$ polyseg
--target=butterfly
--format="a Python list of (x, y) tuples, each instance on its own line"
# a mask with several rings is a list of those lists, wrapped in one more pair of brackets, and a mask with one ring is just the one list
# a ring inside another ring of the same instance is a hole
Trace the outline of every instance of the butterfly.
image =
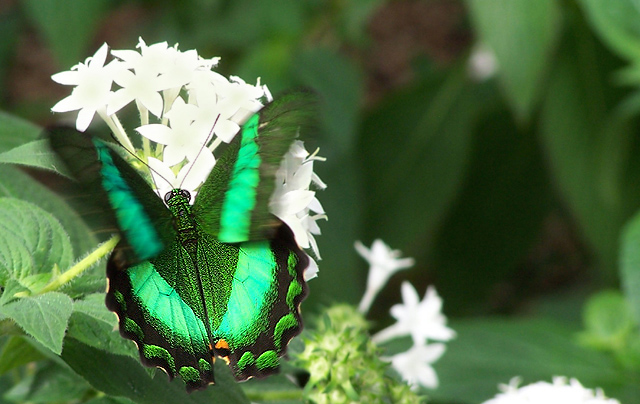
[(216, 356), (225, 359), (237, 381), (266, 376), (276, 372), (290, 340), (301, 332), (302, 324), (299, 306), (308, 293), (303, 273), (309, 264), (309, 257), (299, 248), (289, 227), (268, 211), (269, 199), (275, 187), (275, 174), (282, 158), (310, 116), (313, 102), (308, 95), (293, 93), (270, 103), (248, 120), (222, 154), (193, 201), (188, 190), (176, 188), (160, 198), (143, 178), (106, 142), (69, 128), (52, 128), (47, 131), (50, 146), (103, 215), (120, 232), (121, 240), (108, 259), (106, 307), (117, 314), (121, 336), (135, 341), (143, 364), (162, 368), (171, 379), (180, 374), (188, 391), (205, 388), (214, 382), (214, 364)]

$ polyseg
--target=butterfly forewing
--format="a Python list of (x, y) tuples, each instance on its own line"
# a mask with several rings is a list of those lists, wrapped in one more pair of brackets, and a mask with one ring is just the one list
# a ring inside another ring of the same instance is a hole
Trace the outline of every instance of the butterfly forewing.
[(273, 238), (281, 223), (269, 212), (269, 200), (275, 188), (275, 175), (283, 157), (300, 132), (311, 125), (316, 99), (311, 93), (295, 92), (284, 96), (266, 105), (263, 109), (248, 120), (217, 162), (208, 178), (201, 188), (194, 203), (193, 210), (198, 222), (207, 233), (216, 236), (220, 241), (230, 243)]
[(121, 247), (128, 253), (130, 261), (143, 260), (155, 256), (169, 243), (175, 239), (175, 231), (170, 213), (148, 184), (129, 164), (105, 143), (100, 140), (78, 132), (74, 129), (65, 127), (55, 127), (47, 130), (50, 145), (60, 158), (74, 178), (80, 183), (84, 193), (88, 196), (85, 200), (94, 206), (94, 211), (99, 212), (112, 227), (119, 229), (126, 242)]

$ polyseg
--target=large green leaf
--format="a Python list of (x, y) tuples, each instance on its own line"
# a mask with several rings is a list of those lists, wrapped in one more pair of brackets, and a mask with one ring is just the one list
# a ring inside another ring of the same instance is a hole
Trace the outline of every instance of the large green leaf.
[(508, 100), (519, 118), (526, 118), (530, 116), (536, 100), (540, 95), (544, 76), (549, 65), (560, 29), (560, 8), (556, 0), (467, 0), (472, 20), (482, 42), (492, 49), (498, 61), (500, 78)]
[(56, 292), (49, 292), (39, 296), (21, 298), (0, 307), (2, 314), (12, 319), (27, 333), (40, 343), (57, 354), (61, 354), (63, 340), (73, 305), (71, 298), (64, 294)]
[(66, 267), (70, 266), (73, 257), (72, 248), (68, 237), (59, 222), (50, 214), (37, 206), (22, 200), (10, 198), (0, 198), (0, 284), (4, 284), (11, 279), (16, 281), (26, 288), (36, 292), (47, 282), (55, 265)]
[(58, 195), (29, 176), (16, 168), (8, 166), (0, 166), (0, 196), (7, 196), (25, 200), (37, 205), (41, 208), (54, 215), (60, 222), (69, 236), (74, 247), (75, 254), (83, 254), (96, 246), (98, 242), (96, 236), (89, 228), (76, 212)]
[(216, 365), (216, 385), (210, 386), (205, 390), (194, 392), (190, 394), (186, 393), (184, 383), (178, 378), (171, 382), (157, 369), (155, 377), (151, 377), (147, 371), (138, 360), (125, 356), (116, 355), (93, 348), (72, 338), (67, 338), (65, 342), (65, 348), (62, 354), (62, 359), (77, 373), (90, 383), (93, 387), (110, 395), (118, 397), (125, 397), (139, 404), (171, 404), (175, 403), (194, 404), (226, 403), (231, 404), (240, 403), (245, 404), (249, 403), (226, 366), (220, 360)]
[(640, 146), (636, 140), (637, 122), (622, 114), (616, 114), (613, 106), (620, 99), (619, 94), (606, 87), (609, 80), (607, 68), (615, 66), (610, 57), (597, 44), (591, 36), (577, 30), (563, 43), (560, 59), (553, 70), (541, 114), (541, 138), (547, 153), (554, 181), (594, 251), (606, 278), (611, 282), (616, 278), (619, 235), (623, 224), (635, 211), (640, 203), (640, 191), (639, 187), (640, 167), (635, 156), (640, 150)]
[(620, 273), (624, 293), (631, 306), (631, 310), (635, 317), (636, 324), (640, 324), (640, 214), (636, 214), (627, 224), (623, 233), (621, 250), (620, 263), (621, 268)]
[(480, 106), (488, 102), (482, 88), (473, 89), (467, 86), (464, 71), (460, 66), (445, 77), (440, 74), (429, 75), (421, 83), (410, 90), (399, 93), (367, 115), (361, 133), (357, 158), (363, 168), (364, 176), (367, 226), (363, 236), (369, 241), (380, 236), (395, 248), (400, 248), (405, 254), (418, 258), (426, 254), (424, 240), (431, 236), (459, 189), (468, 161), (471, 142), (471, 125)]
[(0, 376), (15, 368), (37, 360), (43, 359), (43, 355), (38, 352), (32, 345), (25, 341), (24, 336), (10, 336), (6, 343), (2, 347), (0, 354)]
[(4, 112), (0, 111), (0, 152), (5, 152), (33, 140), (37, 139), (41, 132), (41, 128), (30, 122)]
[(630, 59), (637, 64), (640, 63), (640, 8), (637, 0), (579, 0), (578, 2), (582, 7), (597, 34), (616, 52), (620, 55)]
[(41, 366), (33, 373), (24, 378), (14, 385), (12, 389), (5, 394), (5, 397), (15, 402), (22, 403), (31, 403), (35, 404), (44, 403), (52, 403), (75, 402), (86, 394), (90, 390), (90, 386), (83, 380), (69, 369), (52, 363), (46, 363)]
[(640, 387), (637, 383), (638, 374), (626, 373), (617, 366), (612, 359), (604, 354), (583, 348), (576, 344), (572, 331), (557, 323), (540, 319), (523, 320), (489, 319), (452, 321), (450, 325), (457, 333), (456, 339), (450, 341), (444, 355), (434, 366), (440, 380), (439, 388), (428, 393), (432, 398), (449, 402), (482, 402), (498, 393), (497, 384), (508, 383), (513, 377), (520, 376), (525, 384), (541, 380), (551, 381), (553, 376), (575, 377), (584, 385), (591, 388), (602, 387), (607, 395), (616, 398), (625, 403), (637, 403), (640, 396)]
[(498, 105), (494, 111), (483, 115), (483, 119), (473, 133), (472, 154), (462, 187), (455, 201), (449, 205), (448, 215), (439, 227), (429, 259), (438, 283), (438, 289), (447, 302), (446, 307), (452, 313), (480, 313), (496, 307), (489, 307), (497, 285), (511, 278), (522, 269), (519, 265), (530, 250), (545, 217), (548, 213), (553, 199), (541, 152), (534, 134), (527, 130), (519, 130), (505, 107)]
[[(319, 221), (323, 236), (317, 238), (323, 260), (319, 262), (321, 275), (313, 281), (312, 288), (323, 293), (311, 293), (304, 307), (313, 307), (317, 302), (327, 303), (334, 300), (355, 302), (354, 285), (362, 284), (356, 271), (345, 271), (344, 268), (355, 268), (359, 260), (353, 252), (353, 241), (360, 236), (363, 203), (362, 201), (360, 172), (353, 155), (359, 122), (359, 101), (362, 90), (362, 78), (355, 65), (343, 56), (327, 49), (312, 49), (302, 53), (293, 69), (295, 74), (300, 80), (313, 88), (320, 95), (321, 101), (320, 113), (323, 124), (321, 139), (303, 139), (308, 150), (312, 151), (320, 145), (319, 155), (327, 158), (327, 162), (316, 162), (313, 168), (328, 185), (327, 190), (319, 191), (317, 195), (329, 217), (329, 222)], [(339, 283), (334, 282), (337, 278), (342, 279)]]
[(86, 296), (84, 299), (75, 301), (73, 311), (69, 321), (69, 327), (66, 336), (74, 338), (83, 343), (95, 348), (118, 355), (128, 355), (137, 359), (139, 355), (137, 350), (132, 342), (123, 338), (117, 330), (117, 319), (116, 315), (108, 310), (105, 305), (105, 293), (97, 293)]
[(24, 165), (29, 167), (47, 169), (56, 171), (66, 175), (64, 172), (64, 167), (54, 153), (49, 150), (47, 140), (36, 140), (16, 147), (0, 154), (0, 163), (4, 163)]

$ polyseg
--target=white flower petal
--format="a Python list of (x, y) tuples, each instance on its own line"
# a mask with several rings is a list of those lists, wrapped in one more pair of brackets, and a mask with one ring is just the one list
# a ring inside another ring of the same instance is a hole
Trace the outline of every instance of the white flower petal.
[(584, 388), (579, 381), (575, 379), (570, 379), (567, 384), (567, 378), (563, 377), (553, 377), (553, 383), (541, 381), (518, 388), (520, 382), (519, 378), (513, 378), (508, 385), (502, 385), (498, 387), (503, 391), (482, 404), (516, 404), (539, 403), (578, 404), (621, 404), (618, 400), (606, 397), (600, 388), (595, 390)]
[(76, 123), (76, 129), (81, 132), (84, 132), (89, 126), (96, 112), (95, 109), (84, 108), (79, 111)]
[(67, 112), (77, 110), (82, 108), (83, 106), (82, 104), (77, 98), (70, 95), (57, 103), (50, 109), (54, 112)]

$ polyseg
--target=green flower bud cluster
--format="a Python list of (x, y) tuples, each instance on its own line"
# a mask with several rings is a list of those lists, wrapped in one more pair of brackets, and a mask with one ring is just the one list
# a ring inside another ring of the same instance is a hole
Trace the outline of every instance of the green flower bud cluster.
[(317, 321), (316, 327), (308, 333), (305, 339), (305, 349), (296, 359), (297, 364), (310, 372), (310, 378), (304, 390), (304, 396), (308, 403), (323, 404), (354, 404), (358, 403), (405, 404), (419, 404), (425, 402), (425, 398), (417, 395), (405, 384), (389, 372), (389, 364), (380, 359), (381, 350), (371, 340), (368, 330), (368, 324), (362, 315), (353, 307), (346, 305), (335, 305), (327, 310), (323, 317)]

